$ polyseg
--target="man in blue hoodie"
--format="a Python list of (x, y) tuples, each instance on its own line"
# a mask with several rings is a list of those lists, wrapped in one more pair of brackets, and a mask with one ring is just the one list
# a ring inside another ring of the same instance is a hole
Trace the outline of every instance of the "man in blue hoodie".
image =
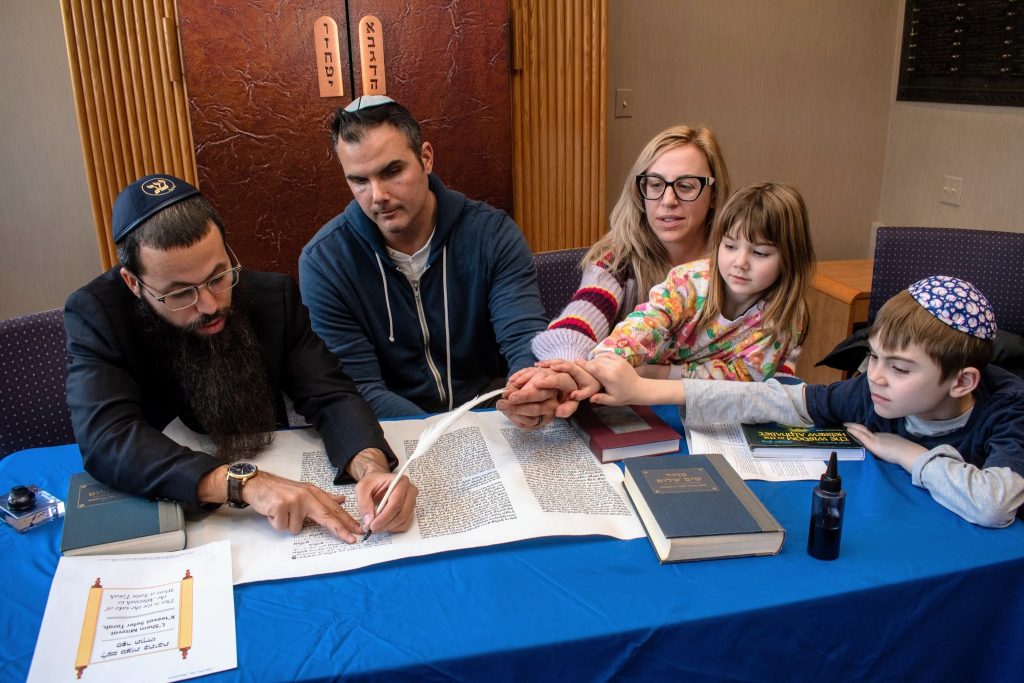
[(446, 188), (432, 171), (433, 148), (422, 140), (419, 125), (406, 109), (386, 96), (362, 96), (334, 114), (331, 139), (354, 197), (344, 212), (327, 223), (303, 249), (300, 259), (300, 282), (303, 301), (309, 309), (314, 330), (333, 351), (379, 417), (409, 416), (447, 411), (481, 393), (505, 386), (507, 375), (536, 362), (530, 348), (531, 338), (546, 327), (532, 255), (518, 226), (505, 213)]

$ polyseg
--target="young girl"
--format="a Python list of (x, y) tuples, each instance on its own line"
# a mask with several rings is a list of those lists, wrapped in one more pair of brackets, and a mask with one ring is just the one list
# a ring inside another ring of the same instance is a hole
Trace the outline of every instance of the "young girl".
[(761, 381), (778, 374), (793, 374), (808, 316), (804, 296), (813, 272), (814, 258), (805, 203), (794, 187), (775, 183), (759, 183), (735, 192), (715, 218), (711, 236), (712, 256), (673, 268), (664, 282), (651, 289), (649, 301), (627, 316), (590, 354), (614, 353), (626, 359), (641, 375), (651, 378), (695, 378)]
[(569, 360), (586, 358), (597, 342), (642, 301), (652, 286), (663, 281), (670, 268), (708, 256), (708, 241), (716, 208), (724, 204), (729, 195), (729, 177), (725, 161), (713, 132), (705, 126), (676, 125), (663, 130), (647, 143), (636, 159), (626, 178), (621, 194), (609, 218), (609, 232), (591, 247), (582, 262), (583, 276), (579, 288), (566, 307), (532, 343), (533, 354), (540, 360), (559, 358)]

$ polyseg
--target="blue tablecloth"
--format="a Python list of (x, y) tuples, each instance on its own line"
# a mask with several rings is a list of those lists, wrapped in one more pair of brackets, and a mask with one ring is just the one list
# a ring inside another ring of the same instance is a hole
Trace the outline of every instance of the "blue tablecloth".
[[(835, 562), (816, 561), (805, 554), (812, 482), (749, 483), (788, 532), (780, 555), (659, 566), (645, 538), (626, 542), (597, 537), (544, 539), (408, 559), (338, 574), (244, 585), (234, 588), (239, 669), (207, 677), (211, 680), (272, 681), (354, 679), (590, 680), (671, 678), (749, 680), (1023, 680), (1024, 657), (1024, 523), (999, 530), (977, 528), (940, 507), (899, 468), (870, 458), (840, 465), (848, 498), (841, 557)], [(0, 528), (0, 552), (5, 568), (0, 610), (0, 670), (5, 681), (26, 677), (59, 553), (60, 522), (21, 535)], [(20, 452), (0, 461), (0, 491), (18, 483), (36, 483), (63, 498), (70, 473), (82, 470), (78, 449), (74, 445)]]

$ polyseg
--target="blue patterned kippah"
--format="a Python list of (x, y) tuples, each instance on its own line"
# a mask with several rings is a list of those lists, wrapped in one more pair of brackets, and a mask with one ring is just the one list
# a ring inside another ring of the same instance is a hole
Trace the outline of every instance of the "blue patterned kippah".
[(185, 181), (167, 174), (150, 174), (137, 180), (122, 190), (116, 199), (113, 207), (112, 226), (113, 241), (117, 243), (151, 217), (171, 205), (189, 197), (199, 194), (199, 190)]
[(925, 278), (911, 285), (908, 290), (912, 297), (931, 314), (942, 322), (964, 333), (986, 340), (994, 340), (996, 332), (996, 324), (994, 312), (987, 299), (975, 286), (964, 280), (954, 277), (937, 275)]

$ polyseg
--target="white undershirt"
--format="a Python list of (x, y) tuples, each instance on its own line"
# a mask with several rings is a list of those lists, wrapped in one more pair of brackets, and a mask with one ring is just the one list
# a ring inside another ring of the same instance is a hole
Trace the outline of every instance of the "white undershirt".
[(973, 411), (973, 404), (972, 407), (959, 416), (948, 420), (937, 420), (931, 421), (922, 419), (912, 415), (905, 418), (905, 427), (910, 434), (917, 436), (938, 436), (956, 431), (966, 425)]
[(435, 231), (432, 231), (430, 236), (424, 246), (413, 254), (409, 255), (391, 248), (387, 246), (387, 252), (400, 271), (411, 281), (418, 281), (425, 270), (430, 251), (430, 245)]

